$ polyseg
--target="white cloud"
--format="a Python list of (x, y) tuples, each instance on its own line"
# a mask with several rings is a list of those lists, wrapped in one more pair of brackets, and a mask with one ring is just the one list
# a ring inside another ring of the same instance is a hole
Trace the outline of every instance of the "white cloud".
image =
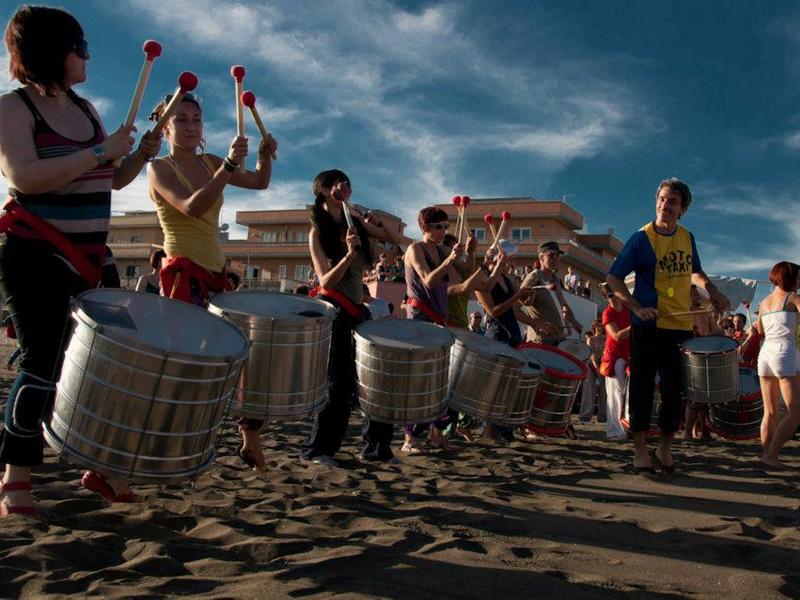
[(784, 143), (791, 148), (800, 150), (800, 131), (796, 131), (786, 135), (784, 139)]

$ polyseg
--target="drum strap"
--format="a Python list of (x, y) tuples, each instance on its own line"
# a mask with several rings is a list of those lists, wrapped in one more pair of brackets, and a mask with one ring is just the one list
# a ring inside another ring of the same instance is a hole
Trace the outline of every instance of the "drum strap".
[(434, 311), (433, 309), (423, 302), (416, 298), (411, 297), (407, 299), (407, 304), (419, 310), (434, 323), (441, 326), (446, 326), (446, 320), (444, 316)]
[(52, 225), (24, 208), (12, 198), (8, 198), (3, 208), (5, 212), (0, 217), (0, 232), (5, 233), (17, 222), (23, 222), (45, 240), (54, 246), (75, 269), (91, 288), (97, 287), (101, 277), (101, 269), (92, 265), (84, 253)]
[(355, 320), (360, 323), (366, 320), (363, 308), (356, 304), (344, 294), (335, 289), (318, 287), (311, 290), (309, 294), (312, 298), (320, 295), (325, 297), (344, 310)]

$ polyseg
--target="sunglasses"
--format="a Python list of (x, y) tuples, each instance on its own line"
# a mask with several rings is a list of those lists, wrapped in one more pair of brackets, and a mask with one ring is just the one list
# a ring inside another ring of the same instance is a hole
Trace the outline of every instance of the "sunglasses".
[(89, 50), (88, 43), (85, 39), (81, 39), (73, 44), (72, 50), (80, 59), (87, 60), (89, 57)]
[(439, 222), (441, 223), (432, 223), (427, 225), (431, 229), (439, 231), (443, 230), (447, 231), (450, 227), (449, 223), (443, 223)]

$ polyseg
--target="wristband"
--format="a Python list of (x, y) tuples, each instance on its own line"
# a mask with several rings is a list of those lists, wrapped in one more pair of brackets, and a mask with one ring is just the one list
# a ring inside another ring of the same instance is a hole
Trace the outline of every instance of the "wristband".
[(223, 161), (223, 166), (227, 172), (233, 172), (239, 167), (239, 163), (237, 163), (233, 161), (228, 157), (226, 157)]

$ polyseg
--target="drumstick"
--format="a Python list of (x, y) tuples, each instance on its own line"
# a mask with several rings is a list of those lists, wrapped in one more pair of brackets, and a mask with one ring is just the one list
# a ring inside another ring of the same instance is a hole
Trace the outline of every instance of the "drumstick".
[(507, 224), (511, 217), (510, 213), (507, 211), (503, 211), (501, 214), (502, 221), (497, 231), (495, 239), (492, 245), (492, 247), (496, 246), (507, 228)]
[(457, 212), (457, 216), (455, 228), (456, 233), (460, 242), (460, 238), (461, 216), (462, 216), (461, 211), (461, 200), (462, 202), (461, 196), (453, 196), (451, 201), (456, 208)]
[(462, 223), (463, 235), (465, 242), (469, 235), (469, 230), (466, 213), (466, 210), (472, 199), (468, 196), (462, 196)]
[[(241, 96), (241, 101), (243, 105), (248, 107), (261, 134), (262, 138), (266, 140), (270, 135), (269, 131), (266, 129), (255, 105), (256, 101), (256, 97), (252, 91), (244, 91)], [(277, 151), (271, 153), (271, 158), (277, 161)]]
[(493, 217), (491, 213), (486, 213), (483, 219), (485, 223), (489, 226), (493, 239), (496, 238), (496, 231), (494, 227)]
[(699, 310), (693, 310), (678, 312), (669, 313), (663, 314), (659, 314), (659, 318), (670, 317), (685, 316), (699, 314), (705, 314), (713, 312), (713, 306), (708, 308)]
[[(236, 65), (231, 67), (231, 74), (235, 81), (236, 104), (237, 136), (241, 137), (245, 137), (244, 118), (243, 108), (240, 100), (243, 90), (243, 79), (245, 75), (245, 68), (241, 65)], [(244, 171), (246, 167), (245, 160), (244, 158), (239, 165), (239, 171)]]
[(178, 88), (165, 108), (161, 116), (158, 120), (153, 128), (152, 133), (157, 135), (161, 133), (168, 120), (176, 111), (185, 94), (194, 90), (198, 84), (198, 77), (193, 73), (187, 71), (180, 74), (178, 81)]
[[(143, 51), (145, 54), (145, 58), (126, 118), (123, 126), (130, 129), (133, 125), (142, 101), (144, 92), (146, 87), (152, 70), (154, 59), (160, 56), (162, 52), (162, 47), (156, 40), (146, 40), (143, 46)], [(115, 168), (119, 167), (123, 160), (122, 156), (113, 162)]]

